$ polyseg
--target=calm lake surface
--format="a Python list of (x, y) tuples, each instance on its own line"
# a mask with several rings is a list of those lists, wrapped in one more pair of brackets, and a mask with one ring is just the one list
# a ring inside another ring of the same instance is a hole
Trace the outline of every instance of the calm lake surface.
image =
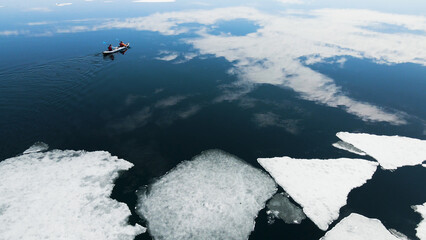
[[(136, 165), (117, 180), (112, 197), (127, 204), (132, 211), (131, 223), (145, 223), (134, 211), (136, 200), (135, 191), (159, 178), (183, 160), (188, 160), (206, 149), (220, 149), (235, 155), (256, 167), (261, 168), (256, 160), (260, 157), (290, 156), (296, 158), (356, 158), (356, 155), (335, 148), (330, 145), (338, 140), (335, 134), (340, 131), (361, 132), (382, 135), (399, 135), (426, 140), (426, 29), (425, 4), (419, 2), (402, 6), (395, 3), (387, 5), (363, 2), (351, 5), (330, 1), (291, 4), (278, 1), (214, 1), (180, 1), (165, 3), (152, 3), (88, 1), (76, 1), (69, 5), (54, 4), (39, 0), (32, 2), (0, 2), (0, 132), (0, 160), (16, 156), (37, 141), (48, 143), (51, 149), (104, 150)], [(351, 192), (346, 206), (341, 209), (339, 220), (353, 212), (381, 220), (386, 227), (395, 229), (415, 240), (415, 227), (422, 218), (409, 207), (426, 202), (426, 167), (402, 167), (394, 172), (378, 169), (372, 180)], [(318, 239), (325, 234), (308, 219), (297, 225), (289, 225), (280, 220), (268, 225), (265, 210), (261, 210), (250, 239)], [(101, 55), (109, 44), (117, 45), (120, 40), (131, 43), (131, 48), (123, 54)], [(148, 233), (136, 239), (151, 239)]]

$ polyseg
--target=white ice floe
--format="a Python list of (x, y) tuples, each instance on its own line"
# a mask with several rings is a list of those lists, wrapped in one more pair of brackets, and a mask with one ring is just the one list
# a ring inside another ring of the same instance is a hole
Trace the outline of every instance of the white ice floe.
[(363, 156), (367, 155), (362, 151), (355, 147), (353, 145), (343, 141), (339, 141), (337, 142), (332, 144), (333, 147), (340, 149), (356, 154)]
[(421, 215), (423, 219), (418, 225), (416, 229), (416, 233), (417, 237), (421, 240), (426, 240), (426, 203), (422, 204), (424, 205), (420, 205), (412, 206), (413, 209)]
[(378, 163), (359, 159), (350, 159), (346, 158), (322, 160), (318, 159), (295, 159), (288, 157), (274, 158), (259, 158), (258, 161), (271, 175), (280, 186), (298, 203), (302, 206), (305, 214), (322, 230), (326, 230), (331, 222), (338, 218), (339, 214), (339, 209), (346, 204), (347, 196), (351, 190), (364, 184), (367, 180), (371, 178), (377, 167)]
[(148, 228), (151, 235), (156, 239), (171, 240), (212, 239), (246, 240), (254, 227), (255, 219), (259, 211), (265, 206), (265, 202), (277, 191), (276, 184), (267, 174), (245, 163), (234, 156), (219, 150), (210, 150), (202, 153), (190, 161), (186, 161), (182, 163), (161, 178), (151, 186), (148, 192), (139, 194), (139, 203), (136, 211), (148, 221)]
[(22, 153), (25, 154), (40, 152), (48, 150), (49, 146), (45, 143), (41, 142), (37, 142), (34, 144), (29, 148)]
[(69, 240), (114, 239), (132, 239), (146, 229), (139, 225), (133, 226), (126, 223), (131, 212), (125, 204), (109, 198), (119, 171), (131, 168), (133, 164), (113, 156), (106, 152), (67, 151), (54, 150), (47, 152), (30, 153), (4, 160), (0, 164), (0, 239), (65, 239)]
[(403, 166), (410, 166), (422, 164), (423, 161), (426, 161), (426, 140), (422, 140), (413, 138), (398, 136), (385, 136), (362, 133), (356, 133), (340, 132), (335, 135), (343, 141), (351, 144), (377, 160), (383, 168), (393, 170)]
[(367, 240), (371, 239), (378, 240), (396, 240), (407, 239), (403, 236), (398, 237), (394, 235), (389, 231), (385, 227), (380, 220), (376, 219), (371, 219), (355, 213), (353, 213), (342, 220), (332, 229), (325, 234), (326, 235), (319, 240)]

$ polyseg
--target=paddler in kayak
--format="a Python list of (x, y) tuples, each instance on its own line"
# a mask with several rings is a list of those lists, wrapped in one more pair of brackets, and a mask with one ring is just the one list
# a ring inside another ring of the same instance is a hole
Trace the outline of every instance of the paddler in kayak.
[(129, 46), (125, 44), (121, 41), (120, 40), (119, 47), (126, 47)]
[(108, 51), (112, 51), (113, 49), (111, 43), (108, 47)]

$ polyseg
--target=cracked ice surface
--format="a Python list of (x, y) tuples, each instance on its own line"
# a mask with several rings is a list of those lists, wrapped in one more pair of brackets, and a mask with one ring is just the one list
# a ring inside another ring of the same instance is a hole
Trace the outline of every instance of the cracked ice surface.
[(47, 145), (39, 144), (32, 147), (30, 153), (16, 157), (10, 158), (0, 162), (0, 239), (65, 239), (78, 240), (105, 239), (109, 240), (118, 239), (133, 239), (137, 235), (146, 231), (143, 227), (138, 225), (134, 226), (128, 224), (127, 219), (131, 213), (126, 204), (118, 202), (109, 198), (119, 171), (131, 168), (132, 164), (102, 151), (92, 152), (66, 150), (66, 151), (55, 150), (42, 153), (33, 151), (44, 150)]
[(382, 168), (392, 170), (396, 169), (403, 166), (410, 166), (422, 164), (422, 162), (426, 160), (426, 140), (422, 140), (413, 138), (398, 136), (385, 136), (362, 133), (356, 133), (340, 132), (335, 135), (345, 142), (351, 144), (377, 160), (380, 164)]
[(353, 213), (342, 220), (332, 229), (325, 234), (326, 235), (319, 240), (364, 240), (368, 239), (381, 240), (396, 240), (407, 239), (403, 236), (397, 237), (392, 234), (383, 225), (380, 220), (376, 219), (371, 219), (355, 213)]
[(322, 230), (326, 230), (331, 222), (338, 218), (340, 208), (346, 204), (347, 197), (350, 191), (355, 188), (363, 185), (366, 181), (372, 177), (377, 167), (378, 163), (359, 159), (352, 159), (346, 158), (322, 160), (318, 159), (295, 159), (288, 157), (277, 157), (275, 158), (259, 158), (258, 161), (271, 175), (280, 186), (298, 203), (302, 206), (305, 214)]
[(172, 240), (207, 239), (211, 240), (218, 239), (239, 240), (248, 239), (250, 232), (254, 229), (255, 219), (259, 211), (264, 208), (266, 202), (277, 190), (275, 183), (266, 173), (247, 164), (234, 156), (219, 150), (208, 150), (188, 161), (184, 161), (168, 173), (152, 184), (148, 192), (139, 194), (139, 204), (137, 210), (140, 215), (147, 219), (149, 231), (155, 239)]

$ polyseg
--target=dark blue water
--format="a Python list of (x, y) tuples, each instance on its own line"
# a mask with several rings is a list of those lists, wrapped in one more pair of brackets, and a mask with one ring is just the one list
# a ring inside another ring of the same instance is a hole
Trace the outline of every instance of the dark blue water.
[[(241, 75), (229, 72), (238, 68), (238, 60), (230, 61), (221, 55), (204, 54), (187, 40), (202, 37), (201, 30), (215, 36), (243, 37), (257, 32), (262, 26), (248, 19), (219, 20), (213, 24), (193, 22), (181, 25), (191, 30), (178, 34), (166, 34), (161, 32), (120, 27), (109, 29), (79, 31), (71, 33), (58, 33), (57, 29), (70, 29), (76, 26), (93, 27), (108, 22), (107, 18), (124, 19), (134, 17), (145, 17), (157, 13), (178, 12), (190, 9), (209, 9), (230, 5), (220, 1), (211, 6), (187, 2), (172, 4), (120, 5), (112, 3), (115, 9), (99, 3), (90, 7), (76, 3), (67, 8), (55, 9), (50, 12), (22, 12), (22, 9), (0, 8), (0, 32), (17, 29), (18, 35), (0, 35), (1, 56), (0, 69), (0, 159), (15, 156), (37, 141), (47, 142), (52, 148), (64, 149), (105, 150), (135, 164), (134, 168), (122, 175), (117, 181), (112, 197), (128, 204), (133, 214), (130, 222), (144, 222), (134, 212), (136, 201), (135, 191), (162, 176), (180, 162), (189, 159), (205, 150), (218, 148), (235, 155), (258, 168), (257, 157), (289, 156), (297, 158), (320, 158), (357, 157), (352, 154), (334, 148), (330, 145), (338, 140), (334, 135), (340, 131), (362, 132), (390, 135), (399, 135), (425, 139), (426, 66), (418, 63), (382, 64), (370, 59), (346, 56), (347, 60), (343, 65), (327, 60), (307, 67), (333, 80), (347, 96), (403, 115), (408, 123), (399, 125), (382, 122), (365, 121), (343, 109), (304, 99), (298, 92), (286, 86), (266, 84), (241, 84)], [(353, 212), (380, 219), (386, 227), (395, 229), (416, 240), (414, 228), (421, 219), (409, 206), (425, 202), (426, 169), (418, 166), (401, 168), (394, 172), (378, 170), (369, 182), (349, 195), (348, 205), (341, 209), (341, 219)], [(256, 227), (249, 239), (318, 239), (324, 235), (309, 219), (298, 225), (289, 225), (279, 221), (272, 225), (268, 225), (264, 209), (256, 220)], [(117, 44), (119, 39), (131, 43), (131, 48), (123, 54), (115, 54), (113, 58), (102, 56), (101, 52), (108, 46), (104, 43)], [(275, 13), (290, 8), (277, 3), (263, 4), (247, 3), (246, 6)], [(269, 116), (280, 120), (279, 124), (265, 125), (258, 121), (258, 116)], [(53, 23), (31, 26), (26, 23), (44, 21)], [(173, 60), (165, 61), (158, 58), (174, 55)], [(146, 233), (137, 239), (151, 239)], [(88, 19), (93, 19), (78, 22), (69, 20)]]

